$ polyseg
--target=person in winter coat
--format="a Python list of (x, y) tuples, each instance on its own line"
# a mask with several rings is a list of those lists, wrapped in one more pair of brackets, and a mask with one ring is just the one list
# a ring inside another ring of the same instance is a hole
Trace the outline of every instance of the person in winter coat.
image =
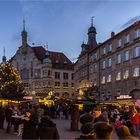
[(11, 107), (9, 106), (8, 106), (5, 111), (5, 115), (7, 123), (6, 133), (10, 133), (11, 123), (12, 125), (12, 114), (13, 112)]
[(87, 123), (81, 126), (81, 130), (82, 134), (81, 133), (80, 137), (76, 138), (75, 140), (83, 139), (81, 140), (88, 139), (94, 139), (95, 137), (93, 131), (93, 124), (91, 123)]
[(59, 139), (60, 138), (59, 135), (58, 131), (56, 127), (56, 124), (52, 121), (51, 121), (49, 117), (45, 116), (42, 118), (41, 117), (41, 121), (39, 125), (37, 130), (38, 138), (39, 139)]
[(4, 127), (5, 114), (4, 108), (1, 106), (0, 107), (0, 129), (4, 129), (4, 128), (3, 125)]
[(37, 118), (30, 113), (31, 112), (26, 112), (25, 115), (25, 120), (24, 118), (23, 123), (24, 127), (23, 128), (22, 139), (37, 139), (37, 132), (36, 127), (38, 123), (38, 118)]
[(85, 111), (85, 113), (80, 116), (80, 123), (83, 125), (87, 123), (88, 123), (92, 122), (94, 118), (93, 117), (91, 113), (91, 109), (90, 108), (86, 108)]
[(118, 126), (117, 135), (119, 139), (120, 140), (138, 140), (138, 139), (132, 136), (131, 135), (131, 134), (128, 127), (124, 125), (121, 125), (119, 128)]
[(134, 135), (137, 136), (139, 135), (139, 131), (140, 119), (140, 113), (138, 112), (136, 111), (138, 110), (133, 110), (132, 114), (130, 114), (131, 121), (132, 127), (133, 125)]

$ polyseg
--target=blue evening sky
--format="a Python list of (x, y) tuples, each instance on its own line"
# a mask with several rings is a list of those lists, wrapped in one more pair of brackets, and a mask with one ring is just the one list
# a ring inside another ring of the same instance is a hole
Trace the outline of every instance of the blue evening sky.
[(28, 33), (28, 43), (30, 44), (35, 43), (35, 45), (44, 45), (48, 44), (49, 50), (54, 51), (58, 51), (63, 52), (71, 59), (78, 57), (81, 50), (80, 46), (83, 41), (87, 43), (87, 31), (90, 25), (90, 18), (94, 15), (94, 25), (97, 31), (97, 42), (102, 42), (109, 38), (112, 31), (119, 31), (124, 24), (128, 21), (134, 17), (139, 17), (140, 13), (140, 0), (33, 0), (0, 0), (0, 59), (3, 55), (3, 48), (5, 47), (6, 51), (6, 55), (8, 59), (12, 57), (15, 53), (18, 48), (21, 44), (21, 33), (23, 26), (23, 17), (26, 21), (26, 30)]

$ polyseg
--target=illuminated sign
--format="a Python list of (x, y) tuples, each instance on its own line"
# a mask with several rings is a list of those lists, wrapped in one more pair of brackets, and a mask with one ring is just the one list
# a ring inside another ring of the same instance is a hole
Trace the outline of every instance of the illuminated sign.
[(117, 96), (116, 99), (132, 99), (132, 96), (128, 95), (119, 95), (121, 96)]

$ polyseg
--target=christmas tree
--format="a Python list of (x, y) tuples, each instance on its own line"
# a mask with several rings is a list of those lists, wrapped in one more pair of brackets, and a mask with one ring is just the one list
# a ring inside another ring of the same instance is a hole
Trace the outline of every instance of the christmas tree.
[(24, 87), (19, 74), (17, 70), (13, 67), (11, 65), (9, 62), (4, 62), (6, 63), (0, 64), (0, 97), (5, 99), (18, 100), (23, 98), (25, 94), (24, 91)]

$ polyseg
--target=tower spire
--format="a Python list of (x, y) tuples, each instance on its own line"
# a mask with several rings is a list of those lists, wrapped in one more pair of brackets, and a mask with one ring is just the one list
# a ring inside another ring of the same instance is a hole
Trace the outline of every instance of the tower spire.
[(25, 19), (23, 19), (23, 31), (25, 31)]
[(4, 54), (2, 58), (2, 62), (5, 63), (6, 61), (5, 50), (5, 46), (3, 50)]
[(27, 47), (27, 33), (25, 29), (25, 19), (23, 19), (23, 31), (21, 32), (22, 40), (22, 46)]
[(3, 52), (4, 50), (4, 57), (5, 55), (5, 46)]
[(91, 27), (93, 27), (93, 20), (94, 16), (92, 16), (91, 19)]

